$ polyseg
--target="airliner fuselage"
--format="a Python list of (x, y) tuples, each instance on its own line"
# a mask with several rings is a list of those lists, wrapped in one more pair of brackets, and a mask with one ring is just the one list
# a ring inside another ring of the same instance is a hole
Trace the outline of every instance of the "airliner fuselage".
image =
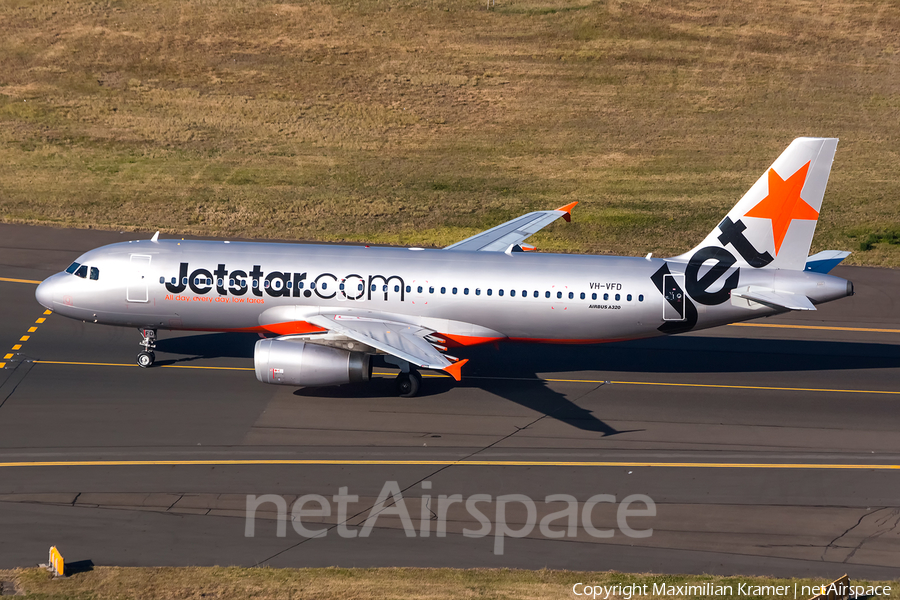
[(534, 253), (523, 240), (558, 218), (568, 219), (576, 202), (554, 210), (532, 212), (443, 249), (173, 240), (139, 240), (102, 247), (82, 255), (66, 271), (46, 279), (36, 291), (38, 302), (60, 314), (85, 321), (140, 328), (145, 351), (137, 356), (141, 367), (153, 365), (156, 330), (256, 331), (271, 338), (257, 341), (254, 356), (257, 377), (264, 382), (291, 385), (328, 385), (367, 380), (371, 371), (370, 357), (378, 353), (401, 369), (397, 387), (402, 395), (414, 395), (420, 380), (415, 367), (444, 370), (459, 380), (464, 361), (445, 353), (451, 348), (507, 339), (560, 343), (598, 343), (681, 333), (793, 310), (810, 311), (818, 305), (853, 293), (851, 283), (826, 273), (850, 253), (831, 250), (807, 257), (838, 140), (830, 138), (797, 138), (697, 248), (669, 259)]

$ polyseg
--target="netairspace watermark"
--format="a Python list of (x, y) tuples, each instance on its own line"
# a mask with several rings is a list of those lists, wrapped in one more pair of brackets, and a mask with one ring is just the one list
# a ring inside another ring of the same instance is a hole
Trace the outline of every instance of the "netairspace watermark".
[[(286, 537), (288, 520), (297, 534), (309, 538), (325, 537), (333, 528), (341, 538), (369, 538), (380, 517), (394, 517), (399, 519), (407, 538), (447, 537), (448, 514), (453, 506), (462, 507), (480, 526), (474, 529), (464, 528), (461, 533), (468, 538), (484, 538), (492, 535), (494, 555), (503, 555), (505, 538), (523, 538), (537, 532), (547, 539), (576, 538), (581, 530), (595, 538), (612, 538), (616, 533), (616, 529), (595, 527), (594, 509), (601, 504), (617, 505), (615, 509), (617, 530), (630, 539), (652, 537), (653, 529), (636, 529), (629, 525), (629, 518), (656, 517), (656, 504), (648, 495), (632, 494), (619, 501), (613, 494), (597, 494), (580, 503), (575, 497), (567, 494), (546, 495), (543, 502), (549, 505), (558, 505), (560, 509), (538, 518), (537, 502), (525, 494), (498, 495), (476, 494), (464, 497), (460, 494), (432, 496), (426, 493), (419, 497), (421, 508), (416, 520), (409, 510), (397, 481), (386, 481), (360, 528), (348, 526), (349, 506), (359, 501), (359, 495), (350, 495), (347, 487), (340, 487), (338, 493), (330, 498), (317, 494), (302, 495), (293, 502), (288, 519), (288, 501), (277, 494), (248, 495), (246, 501), (245, 537), (255, 537), (257, 512), (262, 507), (271, 503), (276, 509), (276, 537)], [(319, 520), (315, 529), (309, 521), (304, 525), (304, 518)], [(423, 481), (422, 490), (431, 490), (431, 482)], [(333, 518), (337, 526), (320, 521)], [(521, 516), (513, 521), (513, 513)]]
[(726, 584), (716, 584), (712, 583), (671, 585), (664, 582), (649, 584), (637, 584), (593, 585), (589, 583), (575, 583), (571, 589), (575, 596), (592, 598), (594, 600), (609, 600), (613, 598), (627, 600), (641, 596), (661, 596), (684, 597), (713, 596), (719, 597), (750, 596), (791, 596), (796, 599), (822, 595), (837, 598), (861, 598), (891, 595), (891, 586), (853, 586), (837, 581), (830, 584), (816, 585), (802, 585), (796, 582), (792, 585), (760, 585), (748, 583)]

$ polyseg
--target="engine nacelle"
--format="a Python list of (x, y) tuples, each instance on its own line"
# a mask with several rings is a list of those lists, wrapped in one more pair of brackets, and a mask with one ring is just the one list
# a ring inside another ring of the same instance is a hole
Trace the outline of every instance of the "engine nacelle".
[(260, 339), (255, 345), (254, 358), (255, 370), (257, 379), (264, 383), (300, 386), (326, 386), (369, 381), (371, 374), (370, 355), (362, 352), (352, 352), (337, 348), (308, 343), (300, 340), (282, 339)]

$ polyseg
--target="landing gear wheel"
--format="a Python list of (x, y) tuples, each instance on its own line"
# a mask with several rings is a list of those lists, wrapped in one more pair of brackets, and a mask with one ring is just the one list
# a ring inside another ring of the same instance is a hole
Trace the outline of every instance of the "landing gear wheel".
[(140, 352), (137, 357), (137, 363), (140, 367), (145, 368), (152, 366), (155, 361), (155, 354), (152, 352)]
[(396, 381), (397, 394), (401, 397), (413, 397), (417, 395), (421, 386), (422, 378), (420, 374), (414, 370), (409, 371), (411, 372), (398, 374)]

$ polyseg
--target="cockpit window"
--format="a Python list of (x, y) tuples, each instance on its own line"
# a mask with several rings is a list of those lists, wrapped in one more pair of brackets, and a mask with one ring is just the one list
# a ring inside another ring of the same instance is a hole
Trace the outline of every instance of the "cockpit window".
[(90, 279), (93, 280), (98, 280), (99, 278), (99, 269), (96, 267), (90, 267)]
[(82, 278), (86, 278), (88, 274), (88, 266), (86, 265), (82, 265), (73, 273), (77, 276)]
[(64, 271), (67, 273), (72, 274), (81, 266), (80, 263), (74, 262)]

